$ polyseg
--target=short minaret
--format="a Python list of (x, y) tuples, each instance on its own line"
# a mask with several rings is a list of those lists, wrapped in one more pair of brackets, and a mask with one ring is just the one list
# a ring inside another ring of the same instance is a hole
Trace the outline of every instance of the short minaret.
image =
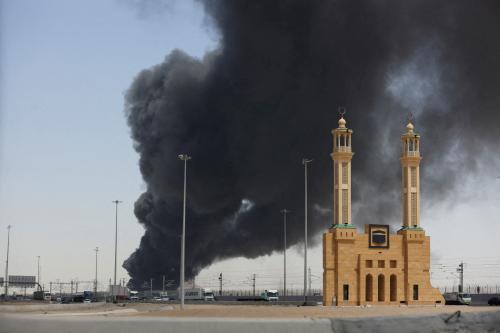
[(338, 122), (339, 126), (338, 128), (332, 130), (333, 140), (333, 152), (331, 156), (333, 160), (333, 175), (334, 185), (333, 205), (334, 209), (333, 216), (333, 227), (351, 226), (351, 162), (353, 154), (351, 147), (352, 142), (351, 138), (353, 131), (346, 127), (346, 121), (342, 116)]
[(420, 228), (420, 175), (419, 166), (422, 158), (420, 154), (420, 136), (414, 132), (414, 127), (411, 122), (406, 126), (407, 132), (402, 135), (402, 157), (400, 158), (402, 169), (402, 193), (403, 215), (403, 229), (411, 229)]

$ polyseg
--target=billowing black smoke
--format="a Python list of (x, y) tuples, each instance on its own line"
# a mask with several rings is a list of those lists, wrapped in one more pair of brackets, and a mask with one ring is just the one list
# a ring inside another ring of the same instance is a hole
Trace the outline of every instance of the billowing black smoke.
[(132, 278), (130, 284), (137, 287), (150, 278), (160, 281), (162, 274), (178, 282), (178, 274), (182, 212), (183, 164), (176, 156), (182, 152), (193, 156), (188, 163), (187, 278), (195, 276), (201, 269), (220, 259), (241, 256), (253, 258), (281, 248), (282, 228), (280, 210), (285, 207), (293, 211), (289, 223), (289, 246), (302, 241), (303, 223), (303, 157), (315, 159), (309, 167), (310, 242), (319, 242), (319, 233), (331, 225), (331, 129), (337, 126), (339, 105), (347, 106), (347, 125), (354, 129), (353, 194), (355, 224), (376, 223), (400, 224), (399, 136), (404, 131), (409, 112), (414, 113), (416, 129), (422, 136), (424, 205), (442, 198), (467, 174), (464, 170), (474, 170), (484, 156), (498, 156), (500, 93), (500, 1), (419, 1), (281, 0), (204, 0), (202, 4), (221, 37), (220, 48), (199, 60), (177, 50), (167, 56), (164, 62), (140, 73), (126, 94), (126, 113), (140, 161), (140, 168), (148, 190), (136, 201), (135, 214), (146, 230), (139, 247), (124, 264)]

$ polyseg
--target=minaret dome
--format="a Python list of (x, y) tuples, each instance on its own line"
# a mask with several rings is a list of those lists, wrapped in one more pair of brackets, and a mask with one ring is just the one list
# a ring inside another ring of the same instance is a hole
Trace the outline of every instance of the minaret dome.
[(338, 122), (339, 126), (339, 128), (345, 128), (346, 126), (345, 127), (346, 123), (346, 120), (342, 117), (341, 117)]

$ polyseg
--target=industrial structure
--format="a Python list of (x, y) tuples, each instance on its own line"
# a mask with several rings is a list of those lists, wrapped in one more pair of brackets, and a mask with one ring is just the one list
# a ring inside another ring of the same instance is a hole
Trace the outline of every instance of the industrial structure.
[(420, 137), (414, 130), (413, 124), (409, 122), (402, 137), (402, 155), (400, 159), (402, 170), (402, 190), (403, 224), (396, 234), (391, 234), (388, 224), (365, 224), (364, 233), (359, 233), (351, 219), (351, 161), (354, 154), (352, 150), (352, 130), (346, 127), (346, 121), (342, 116), (338, 123), (339, 127), (333, 130), (333, 151), (331, 155), (333, 162), (333, 224), (323, 236), (323, 305), (406, 304), (444, 304), (444, 300), (438, 289), (430, 285), (430, 238), (420, 226), (420, 179), (419, 166), (422, 158), (420, 154)]

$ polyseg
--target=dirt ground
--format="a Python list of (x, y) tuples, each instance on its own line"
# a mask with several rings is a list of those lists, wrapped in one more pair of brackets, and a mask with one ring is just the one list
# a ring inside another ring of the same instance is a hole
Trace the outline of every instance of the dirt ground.
[(464, 313), (483, 312), (495, 311), (500, 313), (500, 307), (475, 306), (402, 306), (340, 307), (308, 306), (278, 305), (203, 304), (186, 304), (183, 310), (176, 304), (130, 303), (121, 305), (98, 303), (93, 303), (92, 307), (74, 306), (64, 306), (59, 305), (55, 307), (47, 304), (41, 307), (32, 308), (28, 306), (16, 306), (4, 304), (0, 307), (0, 312), (21, 313), (26, 313), (62, 316), (85, 316), (89, 315), (104, 316), (162, 317), (174, 317), (221, 318), (348, 318), (429, 315), (447, 313), (451, 314), (457, 311)]
[(446, 313), (453, 313), (459, 310), (464, 313), (473, 312), (496, 311), (500, 312), (500, 307), (479, 307), (457, 306), (412, 306), (408, 307), (390, 306), (364, 307), (334, 307), (312, 306), (303, 307), (291, 306), (285, 306), (233, 305), (199, 305), (187, 304), (182, 311), (177, 304), (166, 310), (156, 310), (137, 309), (139, 312), (129, 313), (126, 314), (130, 316), (192, 317), (216, 317), (239, 318), (345, 318), (368, 317), (393, 316), (420, 315), (428, 315)]

